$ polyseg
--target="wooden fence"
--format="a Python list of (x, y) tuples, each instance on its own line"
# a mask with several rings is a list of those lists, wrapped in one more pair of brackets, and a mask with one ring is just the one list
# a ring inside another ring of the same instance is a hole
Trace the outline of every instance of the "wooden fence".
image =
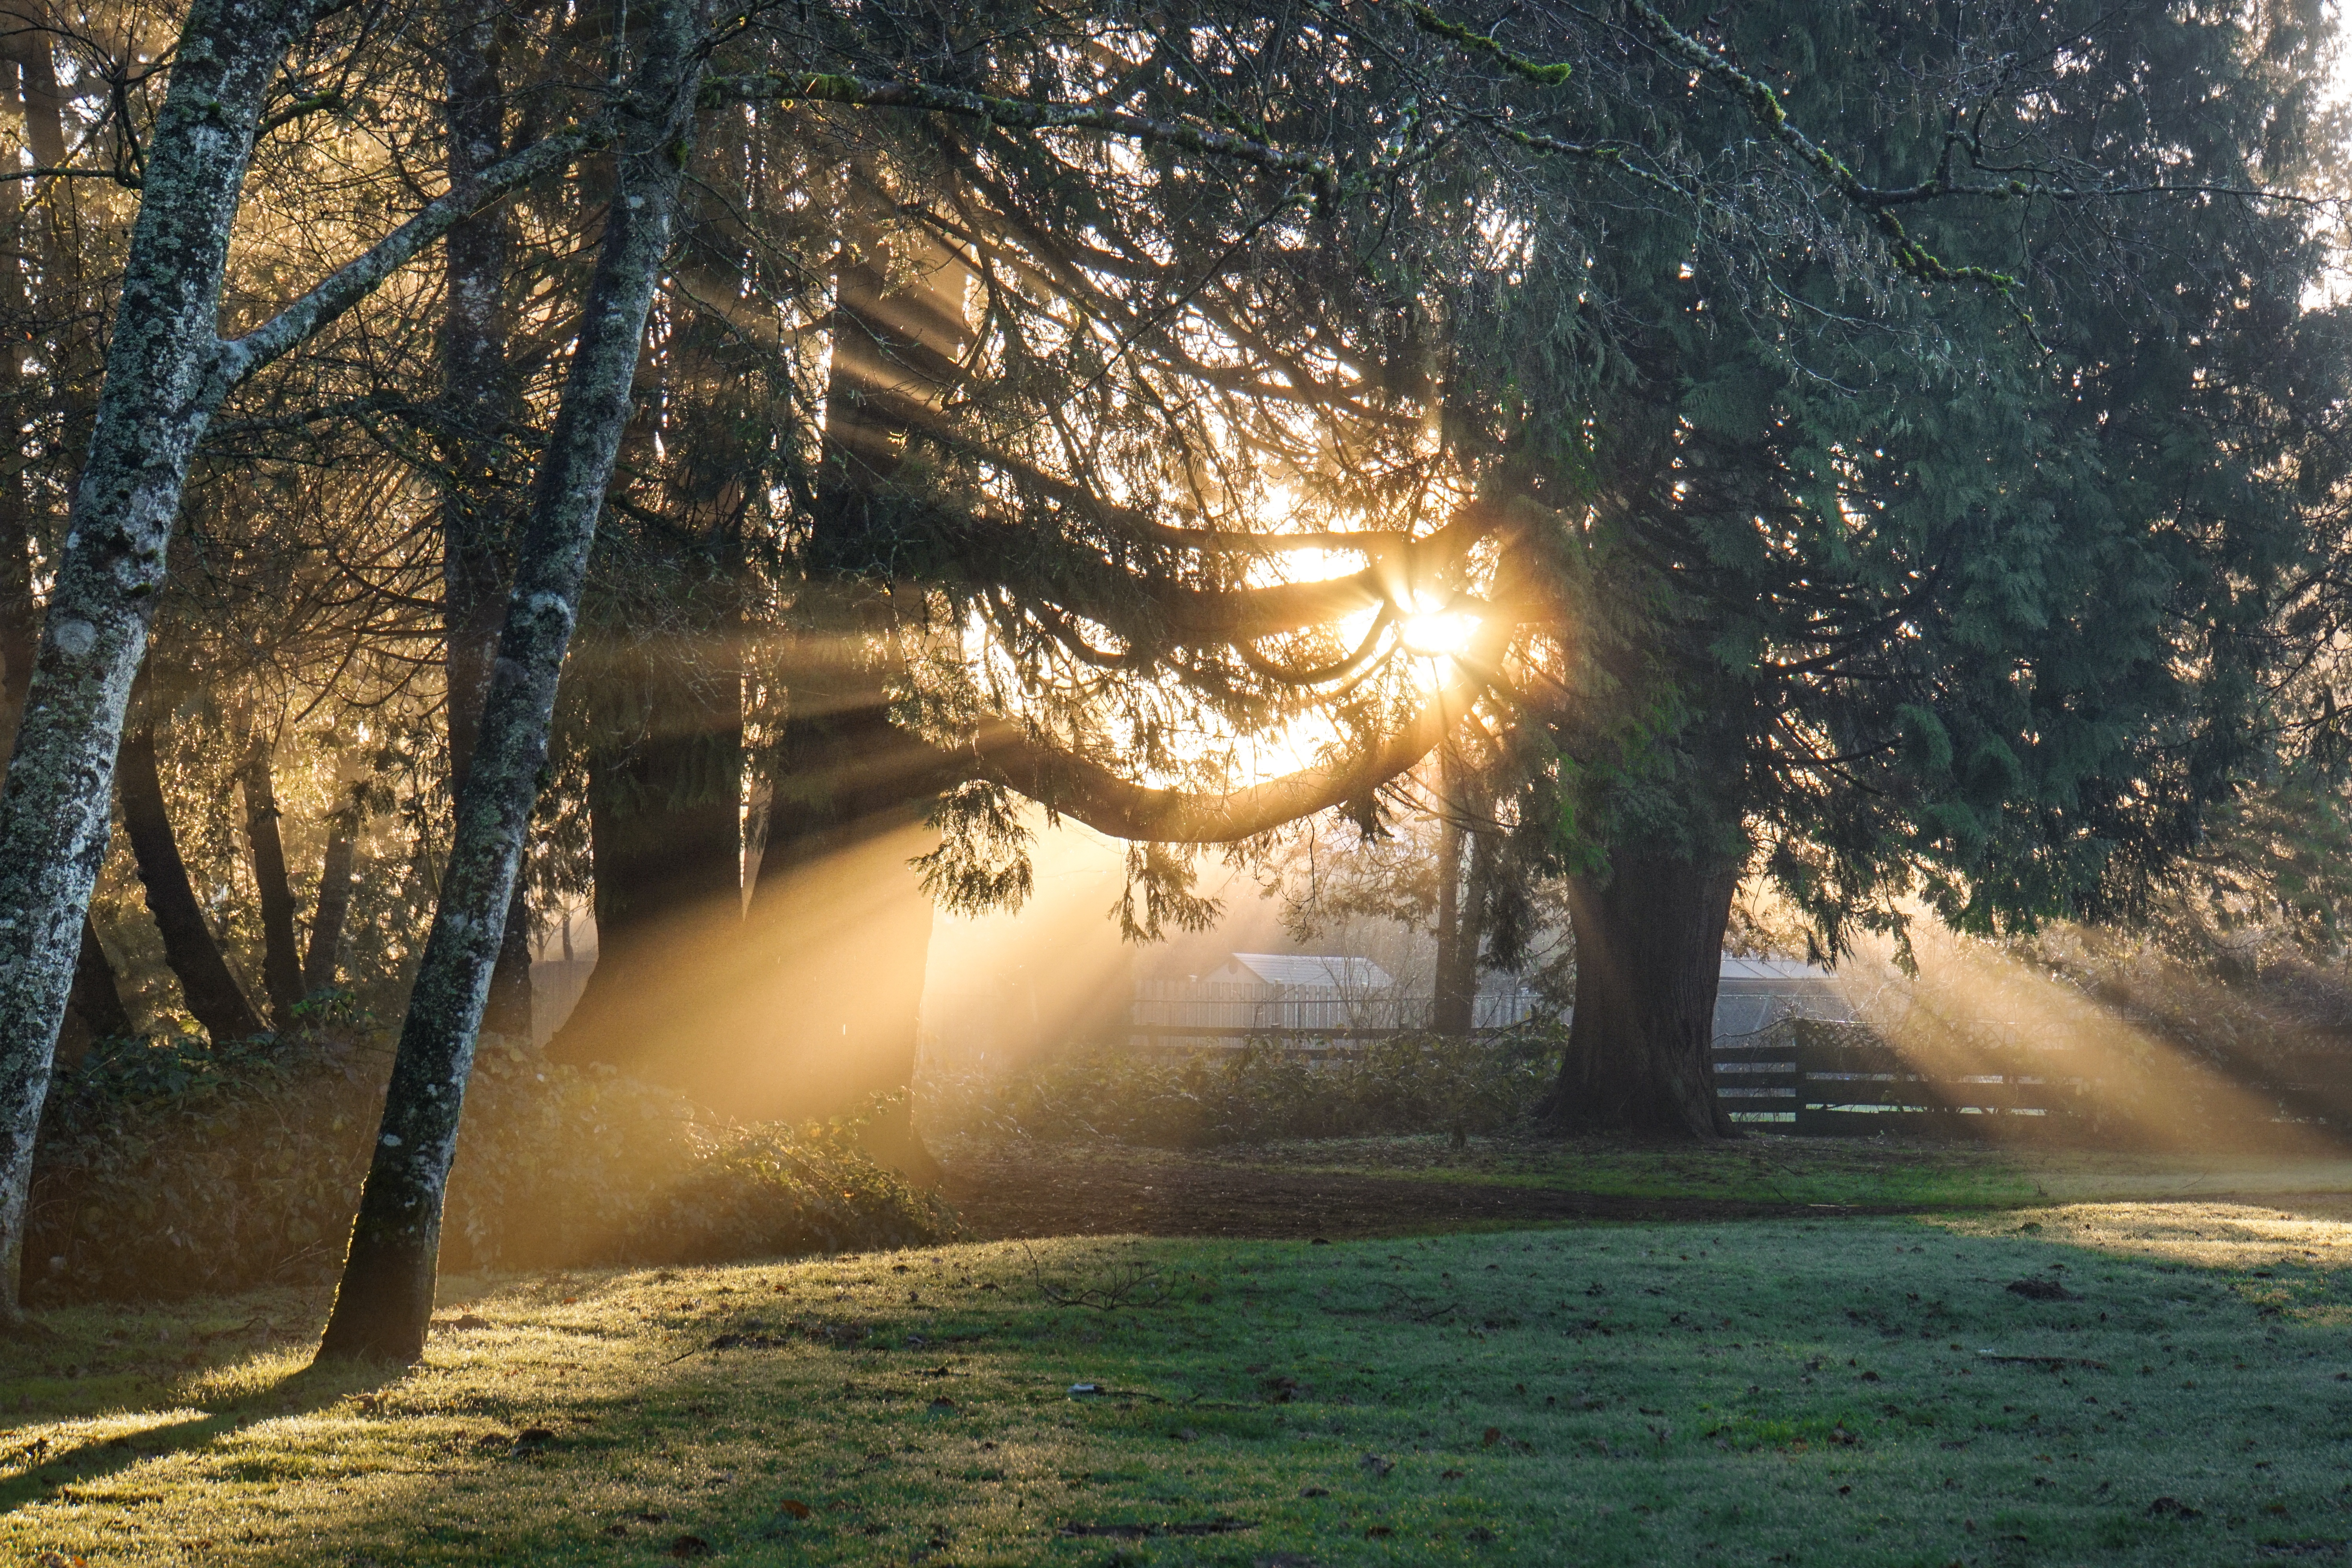
[(1939, 1065), (1902, 1053), (1860, 1024), (1788, 1017), (1754, 1035), (1717, 1037), (1713, 1055), (1718, 1101), (1735, 1121), (1772, 1124), (1801, 1134), (1850, 1136), (1897, 1131), (1943, 1137), (2032, 1137), (2061, 1142), (2130, 1141), (2149, 1128), (2221, 1142), (2266, 1141), (2284, 1124), (2352, 1132), (2352, 1051), (2344, 1041), (2273, 1042), (2226, 1057), (2167, 1053), (2160, 1061), (2137, 1063), (2093, 1055), (2063, 1031), (1979, 1026)]
[(1735, 1122), (1773, 1124), (1806, 1135), (1865, 1135), (1891, 1130), (1959, 1136), (1987, 1131), (1984, 1119), (2074, 1120), (2095, 1100), (2096, 1085), (2067, 1069), (2063, 1044), (2017, 1041), (2009, 1049), (1986, 1049), (1964, 1068), (1931, 1069), (1902, 1055), (1864, 1026), (1808, 1018), (1787, 1018), (1754, 1034), (1717, 1037), (1713, 1047), (1717, 1099)]

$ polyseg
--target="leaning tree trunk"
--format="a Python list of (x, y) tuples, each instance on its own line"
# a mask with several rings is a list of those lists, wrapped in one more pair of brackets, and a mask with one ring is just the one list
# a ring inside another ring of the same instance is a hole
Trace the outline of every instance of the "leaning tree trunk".
[(1578, 963), (1574, 1016), (1559, 1078), (1545, 1109), (1545, 1120), (1559, 1131), (1695, 1138), (1714, 1138), (1732, 1131), (1716, 1101), (1711, 1045), (1724, 932), (1740, 872), (1738, 863), (1706, 864), (1666, 855), (1612, 855), (1608, 877), (1571, 879), (1570, 904)]
[(182, 987), (187, 1008), (218, 1045), (264, 1033), (265, 1028), (227, 964), (194, 893), (171, 824), (160, 778), (152, 725), (144, 721), (121, 746), (120, 780), (123, 821), (150, 910), (162, 934), (167, 961)]
[(604, 134), (601, 121), (563, 129), (428, 205), (250, 333), (227, 342), (216, 334), (226, 259), (261, 113), (288, 48), (331, 6), (327, 0), (194, 0), (174, 47), (169, 90), (151, 133), (89, 446), (85, 456), (5, 788), (0, 788), (0, 1327), (22, 1322), (16, 1293), (34, 1146), (91, 889), (106, 849), (117, 748), (132, 679), (141, 663), (192, 456), (221, 399), (237, 384), (331, 325), (461, 218), (508, 190), (562, 167)]
[(68, 1001), (86, 911), (109, 834), (115, 755), (131, 681), (140, 663), (188, 467), (225, 380), (215, 330), (229, 241), (260, 114), (287, 48), (315, 14), (310, 0), (197, 0), (180, 37), (164, 106), (152, 132), (97, 418), (47, 612), (26, 708), (0, 801), (0, 1312), (14, 1321), (32, 1154), (58, 1029)]
[(471, 765), (458, 800), (457, 827), (436, 913), (401, 1035), (382, 1123), (320, 1358), (415, 1361), (422, 1353), (433, 1301), (443, 1205), (474, 1048), (546, 759), (558, 676), (573, 626), (594, 531), (630, 410), (633, 377), (682, 178), (700, 72), (698, 8), (675, 0), (657, 5), (635, 40), (643, 51), (625, 105), (617, 178), (554, 428), (545, 448)]
[(278, 823), (280, 815), (275, 795), (268, 744), (257, 740), (240, 773), (251, 868), (256, 884), (264, 937), (264, 982), (275, 1024), (281, 1029), (291, 1026), (294, 1008), (305, 995), (300, 956), (295, 931), (295, 907)]

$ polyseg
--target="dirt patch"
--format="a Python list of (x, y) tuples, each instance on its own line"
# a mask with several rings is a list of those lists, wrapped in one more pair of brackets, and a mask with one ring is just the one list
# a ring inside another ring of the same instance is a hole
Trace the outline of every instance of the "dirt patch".
[(1091, 1234), (1330, 1239), (1510, 1225), (1595, 1220), (1714, 1220), (1865, 1213), (1846, 1206), (1691, 1198), (1655, 1198), (1398, 1177), (1268, 1170), (1142, 1151), (1120, 1151), (1087, 1159), (1061, 1153), (1033, 1158), (969, 1157), (950, 1162), (943, 1190), (975, 1240)]

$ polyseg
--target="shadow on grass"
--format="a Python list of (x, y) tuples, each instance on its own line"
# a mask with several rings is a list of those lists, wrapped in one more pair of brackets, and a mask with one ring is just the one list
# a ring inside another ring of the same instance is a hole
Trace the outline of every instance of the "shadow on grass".
[(375, 1390), (405, 1375), (410, 1369), (392, 1363), (341, 1363), (307, 1366), (202, 1415), (51, 1450), (47, 1438), (37, 1438), (13, 1456), (31, 1461), (24, 1473), (0, 1481), (0, 1516), (33, 1503), (56, 1499), (64, 1488), (112, 1476), (147, 1460), (205, 1447), (258, 1420), (314, 1412), (352, 1395)]

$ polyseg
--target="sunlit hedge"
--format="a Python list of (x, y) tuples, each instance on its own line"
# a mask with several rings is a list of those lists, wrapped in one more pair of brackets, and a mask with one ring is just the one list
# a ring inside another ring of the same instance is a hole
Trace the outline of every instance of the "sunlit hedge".
[(1557, 1072), (1562, 1041), (1556, 1028), (1531, 1026), (1493, 1037), (1466, 1039), (1405, 1034), (1310, 1062), (1299, 1051), (1256, 1040), (1238, 1049), (1144, 1053), (1115, 1047), (1074, 1053), (1011, 1071), (939, 1072), (925, 1077), (919, 1116), (929, 1134), (1054, 1142), (1098, 1137), (1160, 1147), (1197, 1147), (1280, 1139), (1428, 1132), (1460, 1134), (1495, 1130), (1528, 1114)]
[[(38, 1147), (23, 1279), (35, 1302), (180, 1295), (330, 1277), (340, 1263), (389, 1071), (389, 1046), (379, 1036), (329, 1020), (297, 1036), (214, 1048), (191, 1041), (107, 1045), (54, 1082)], [(703, 1260), (920, 1243), (950, 1233), (952, 1219), (940, 1201), (871, 1162), (855, 1144), (855, 1125), (726, 1127), (674, 1094), (604, 1069), (562, 1067), (516, 1041), (487, 1037), (478, 1054), (444, 1223), (445, 1270)]]

